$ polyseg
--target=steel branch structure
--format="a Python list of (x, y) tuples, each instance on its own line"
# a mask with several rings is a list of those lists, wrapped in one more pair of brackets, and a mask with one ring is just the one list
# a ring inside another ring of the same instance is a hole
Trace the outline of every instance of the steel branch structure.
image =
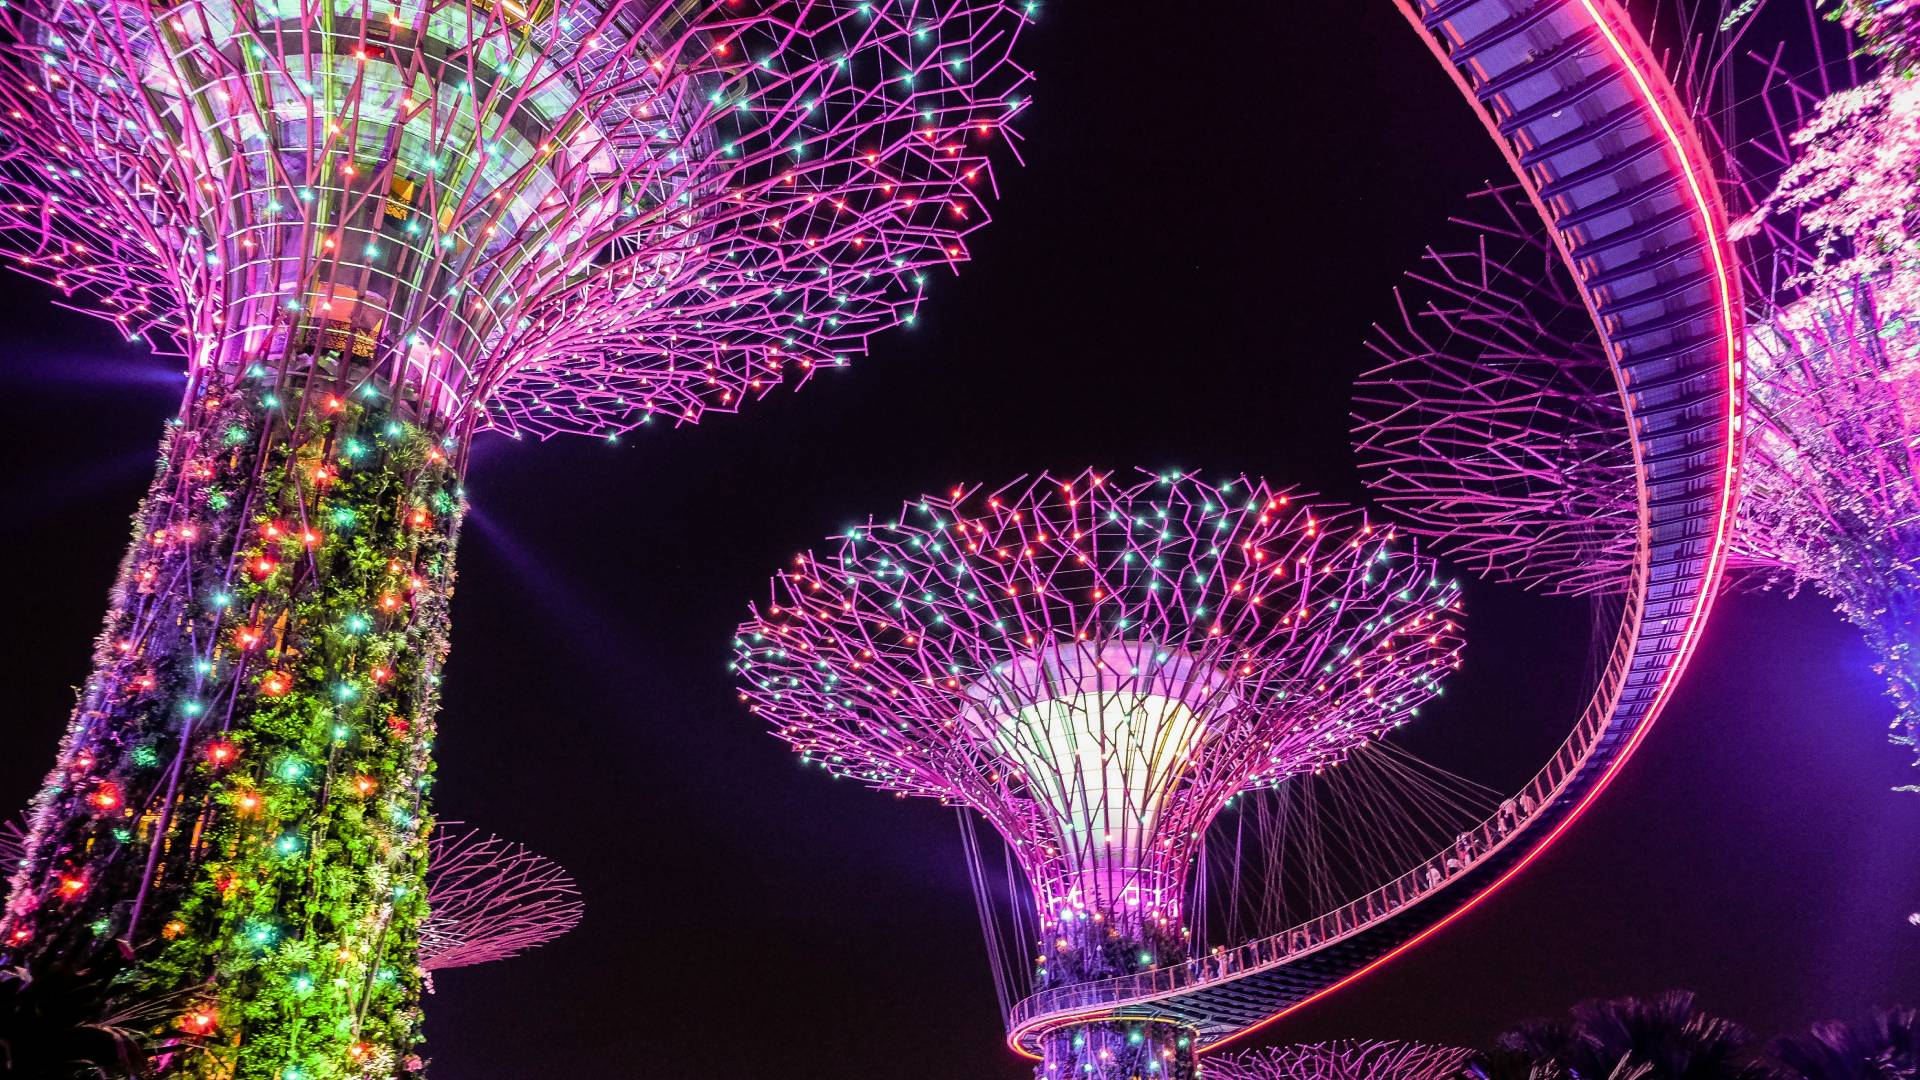
[(9, 820), (0, 823), (0, 869), (10, 873), (23, 862), (26, 855), (26, 828), (18, 822)]
[(963, 259), (963, 234), (982, 221), (990, 146), (1018, 107), (1022, 77), (1007, 55), (1023, 19), (995, 1), (700, 0), (690, 3), (482, 0), (40, 0), (9, 6), (0, 111), (12, 119), (0, 157), (0, 238), (22, 268), (134, 336), (187, 356), (196, 382), (227, 383), (258, 364), (288, 374), (319, 367), (344, 386), (393, 392), (455, 432), (614, 434), (658, 417), (684, 423), (846, 358), (872, 332), (907, 318), (927, 268)]
[(0, 916), (0, 968), (109, 968), (115, 1001), (186, 1001), (180, 1020), (152, 1045), (160, 1074), (242, 1080), (385, 1078), (419, 1071), (420, 937), (432, 931), (425, 888), (436, 719), (468, 448), (476, 433), (615, 435), (656, 419), (685, 424), (844, 362), (876, 331), (911, 318), (929, 271), (963, 260), (1026, 76), (1010, 56), (1027, 15), (996, 0), (29, 0), (0, 7), (0, 247), (76, 306), (187, 360), (188, 388), (111, 597), (105, 628)]
[(1205, 1064), (1205, 1080), (1454, 1080), (1471, 1054), (1469, 1050), (1402, 1042), (1338, 1041), (1325, 1043), (1293, 1045), (1208, 1059)]
[[(969, 486), (907, 504), (898, 515), (849, 531), (828, 556), (798, 555), (735, 638), (742, 699), (811, 763), (878, 788), (971, 807), (1000, 831), (1027, 875), (1039, 921), (1037, 982), (1056, 988), (1187, 961), (1186, 888), (1202, 833), (1235, 793), (1337, 765), (1351, 749), (1407, 721), (1460, 659), (1458, 587), (1359, 513), (1241, 477), (1215, 485), (1181, 473), (1118, 478), (1094, 471), (1062, 478), (1041, 473), (991, 491)], [(1175, 1022), (1065, 1022), (1040, 1035), (1042, 1077), (1191, 1076), (1198, 1047), (1196, 1031)]]
[(1618, 591), (1627, 580), (1634, 556), (1635, 472), (1621, 402), (1589, 316), (1524, 191), (1510, 186), (1479, 192), (1471, 214), (1454, 219), (1464, 236), (1450, 247), (1430, 247), (1404, 287), (1395, 291), (1398, 325), (1375, 325), (1367, 346), (1384, 362), (1358, 378), (1354, 394), (1355, 443), (1368, 484), (1380, 500), (1454, 560), (1486, 577), (1569, 594)]
[(429, 972), (481, 964), (508, 958), (562, 936), (577, 926), (585, 912), (578, 887), (562, 867), (518, 844), (466, 828), (448, 831), (448, 823), (442, 823), (430, 842), (427, 882), (429, 914), (421, 931), (420, 966)]
[[(1756, 207), (1732, 232), (1750, 243), (1747, 274), (1755, 286), (1745, 350), (1750, 403), (1738, 527), (1732, 538), (1736, 566), (1815, 587), (1863, 632), (1896, 705), (1895, 740), (1913, 746), (1920, 731), (1920, 660), (1912, 651), (1920, 623), (1913, 599), (1920, 590), (1920, 462), (1920, 250), (1911, 210), (1920, 191), (1911, 163), (1920, 152), (1920, 92), (1910, 79), (1884, 74), (1793, 111), (1791, 101), (1812, 97), (1786, 81), (1768, 87), (1784, 104), (1757, 141), (1781, 156), (1777, 182), (1747, 200)], [(1623, 583), (1630, 550), (1608, 539), (1630, 536), (1635, 505), (1630, 449), (1604, 354), (1576, 328), (1585, 315), (1564, 271), (1550, 264), (1514, 271), (1510, 250), (1543, 250), (1548, 241), (1516, 214), (1487, 225), (1476, 249), (1428, 258), (1442, 270), (1413, 276), (1431, 294), (1410, 311), (1401, 295), (1406, 332), (1379, 332), (1373, 345), (1389, 362), (1360, 378), (1356, 388), (1356, 444), (1385, 503), (1483, 575), (1574, 592), (1604, 591)], [(1545, 329), (1562, 323), (1577, 329), (1571, 340)]]

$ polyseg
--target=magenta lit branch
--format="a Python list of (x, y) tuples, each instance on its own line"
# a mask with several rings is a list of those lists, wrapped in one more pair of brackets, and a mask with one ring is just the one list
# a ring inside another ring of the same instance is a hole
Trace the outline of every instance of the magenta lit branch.
[(0, 822), (0, 871), (9, 874), (24, 861), (26, 850), (26, 830), (20, 823), (13, 820)]
[(19, 266), (135, 336), (187, 357), (197, 382), (231, 382), (259, 362), (291, 377), (318, 367), (351, 392), (371, 386), (448, 430), (612, 434), (653, 419), (686, 422), (845, 360), (873, 332), (908, 318), (930, 271), (965, 259), (964, 235), (983, 222), (991, 147), (1021, 103), (1008, 52), (1023, 20), (991, 0), (890, 3), (772, 0), (639, 4), (311, 0), (192, 0), (176, 5), (39, 0), (6, 10), (13, 45), (0, 99), (11, 118), (0, 229)]
[[(1920, 437), (1920, 277), (1913, 211), (1920, 189), (1910, 162), (1920, 156), (1920, 94), (1913, 79), (1889, 69), (1823, 99), (1770, 70), (1762, 98), (1773, 105), (1756, 134), (1736, 144), (1754, 178), (1735, 187), (1750, 211), (1731, 231), (1744, 245), (1749, 310), (1744, 355), (1749, 399), (1731, 563), (1755, 579), (1813, 586), (1862, 631), (1896, 706), (1894, 738), (1911, 746), (1920, 735), (1920, 663), (1912, 644), (1920, 632), (1920, 470), (1911, 451)], [(1355, 391), (1355, 441), (1370, 487), (1413, 529), (1480, 574), (1558, 592), (1606, 592), (1626, 581), (1633, 554), (1636, 474), (1614, 378), (1570, 281), (1551, 257), (1551, 243), (1511, 192), (1481, 194), (1456, 243), (1432, 250), (1398, 295), (1399, 319), (1369, 342), (1385, 362), (1359, 379)]]
[[(1360, 513), (1242, 477), (1213, 485), (1187, 473), (1038, 475), (992, 490), (967, 485), (905, 505), (898, 514), (849, 531), (825, 555), (801, 554), (775, 579), (772, 595), (739, 630), (735, 646), (743, 699), (810, 763), (887, 791), (934, 798), (978, 811), (1003, 835), (1027, 876), (1041, 931), (1034, 958), (1039, 987), (1069, 986), (1186, 962), (1191, 948), (1186, 889), (1206, 827), (1235, 794), (1338, 765), (1350, 751), (1408, 721), (1460, 661), (1459, 591), (1426, 559)], [(1176, 1023), (1106, 1020), (1065, 1024), (1042, 1036), (1041, 1077), (1192, 1076), (1197, 1049), (1194, 1033)]]
[(427, 878), (429, 914), (421, 931), (420, 965), (430, 972), (503, 960), (558, 938), (578, 925), (585, 909), (577, 886), (563, 868), (521, 845), (444, 821), (431, 839)]
[[(1027, 78), (1010, 54), (1029, 14), (993, 0), (538, 0), (24, 0), (0, 10), (0, 250), (70, 303), (187, 362), (187, 388), (113, 592), (93, 665), (34, 811), (0, 922), (0, 971), (88, 971), (83, 1015), (139, 1018), (127, 1047), (160, 1075), (268, 1080), (419, 1074), (421, 951), (445, 947), (427, 896), (434, 748), (468, 448), (475, 434), (618, 436), (637, 427), (686, 424), (849, 361), (876, 332), (909, 320), (931, 280), (965, 259)], [(568, 919), (564, 901), (524, 926), (488, 920), (479, 948), (512, 950)], [(518, 893), (459, 892), (494, 916)]]
[(1408, 530), (1433, 540), (1450, 559), (1484, 576), (1557, 593), (1605, 592), (1623, 588), (1637, 546), (1635, 476), (1621, 403), (1590, 317), (1523, 191), (1510, 187), (1483, 190), (1470, 199), (1470, 212), (1455, 219), (1451, 242), (1432, 246), (1395, 294), (1395, 319), (1375, 326), (1366, 344), (1381, 362), (1358, 379), (1354, 391), (1354, 438), (1363, 473), (1378, 503), (1396, 512)]

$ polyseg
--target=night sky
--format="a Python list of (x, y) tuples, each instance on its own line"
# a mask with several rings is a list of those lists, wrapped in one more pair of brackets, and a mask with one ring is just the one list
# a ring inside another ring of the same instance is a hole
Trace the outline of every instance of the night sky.
[[(528, 446), (485, 437), (475, 451), (440, 744), (439, 809), (553, 856), (580, 879), (589, 913), (576, 934), (521, 959), (440, 975), (427, 1026), (436, 1080), (599, 1077), (1023, 1077), (1027, 1067), (1006, 1053), (951, 811), (872, 793), (803, 768), (734, 701), (729, 634), (776, 567), (802, 547), (923, 491), (1043, 469), (1146, 466), (1251, 473), (1358, 500), (1346, 431), (1347, 396), (1368, 322), (1389, 312), (1389, 289), (1463, 197), (1504, 167), (1455, 89), (1387, 3), (1049, 3), (1025, 53), (1039, 75), (1020, 166), (1000, 171), (998, 212), (961, 275), (938, 280), (916, 328), (881, 335), (870, 358), (702, 427)], [(1262, 1034), (1275, 1042), (1372, 1035), (1480, 1043), (1509, 1023), (1598, 996), (1693, 987), (1709, 1006), (1768, 1034), (1898, 1001), (1919, 1002), (1920, 797), (1889, 791), (1917, 777), (1883, 734), (1891, 713), (1857, 636), (1817, 597), (1744, 592), (1723, 599), (1683, 688), (1623, 777), (1557, 847), (1504, 892), (1408, 956)], [(179, 376), (17, 277), (0, 286), (8, 345), (0, 359), (0, 536), (13, 559), (11, 649), (0, 655), (12, 718), (0, 760), (0, 805), (24, 805), (53, 756)], [(1587, 608), (1471, 584), (1467, 668), (1422, 723), (1421, 746), (1477, 780), (1515, 782), (1541, 763), (1572, 724), (1589, 660)]]

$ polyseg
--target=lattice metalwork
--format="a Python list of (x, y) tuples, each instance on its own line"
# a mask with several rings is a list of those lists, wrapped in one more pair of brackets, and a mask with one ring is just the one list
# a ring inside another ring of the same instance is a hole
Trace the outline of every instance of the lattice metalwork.
[(611, 4), (590, 0), (184, 0), (44, 0), (7, 7), (0, 87), (0, 242), (22, 268), (134, 336), (188, 356), (196, 376), (226, 378), (258, 365), (341, 370), (348, 388), (390, 389), (464, 429), (611, 435), (658, 417), (684, 423), (846, 359), (874, 331), (910, 317), (929, 268), (959, 263), (992, 179), (987, 153), (1018, 108), (1024, 75), (1008, 57), (1025, 16), (995, 0), (746, 0)]
[(1510, 187), (1484, 190), (1472, 199), (1472, 213), (1453, 219), (1459, 236), (1448, 246), (1431, 246), (1395, 296), (1398, 317), (1393, 324), (1375, 324), (1367, 345), (1383, 362), (1355, 381), (1354, 440), (1368, 486), (1418, 534), (1432, 538), (1448, 556), (1482, 575), (1556, 593), (1602, 593), (1623, 587), (1634, 551), (1635, 480), (1623, 411), (1590, 317), (1524, 191)]

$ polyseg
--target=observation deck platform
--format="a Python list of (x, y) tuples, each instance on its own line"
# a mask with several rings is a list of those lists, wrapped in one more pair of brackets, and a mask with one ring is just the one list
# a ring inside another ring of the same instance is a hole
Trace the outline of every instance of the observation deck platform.
[(1554, 842), (1609, 784), (1664, 707), (1700, 636), (1723, 568), (1737, 482), (1742, 332), (1741, 302), (1713, 169), (1679, 95), (1616, 0), (1394, 0), (1460, 87), (1545, 219), (1591, 314), (1622, 390), (1639, 479), (1639, 548), (1618, 636), (1588, 707), (1559, 751), (1502, 813), (1389, 884), (1309, 923), (1200, 960), (1103, 981), (1042, 991), (1017, 1003), (1008, 1018), (1008, 1042), (1017, 1052), (1035, 1057), (1042, 1033), (1063, 1025), (1110, 1019), (1165, 1019), (1198, 1029), (1203, 1051), (1257, 1029), (1358, 978), (1461, 916), (1520, 872)]

